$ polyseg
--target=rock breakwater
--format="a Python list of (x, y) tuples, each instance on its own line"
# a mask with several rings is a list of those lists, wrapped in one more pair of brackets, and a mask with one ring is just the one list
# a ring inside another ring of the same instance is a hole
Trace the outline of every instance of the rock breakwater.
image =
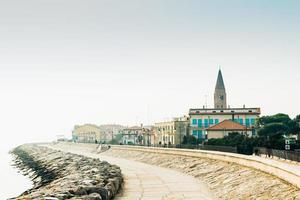
[(72, 199), (97, 200), (110, 200), (117, 194), (123, 182), (123, 178), (119, 166), (109, 164), (108, 162), (90, 158), (79, 155), (59, 151), (36, 145), (31, 144), (17, 147), (11, 153), (16, 155), (15, 164), (21, 171), (25, 175), (30, 177), (34, 183), (34, 187), (13, 199), (35, 199), (58, 200)]

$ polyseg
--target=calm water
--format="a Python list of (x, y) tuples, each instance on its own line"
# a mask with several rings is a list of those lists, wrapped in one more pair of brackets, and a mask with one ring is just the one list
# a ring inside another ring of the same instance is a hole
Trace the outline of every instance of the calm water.
[(18, 169), (15, 168), (11, 166), (13, 158), (9, 153), (8, 154), (9, 150), (8, 148), (0, 148), (0, 199), (6, 199), (20, 195), (23, 192), (28, 189), (32, 187), (32, 184), (30, 180), (26, 177), (19, 173), (18, 174)]

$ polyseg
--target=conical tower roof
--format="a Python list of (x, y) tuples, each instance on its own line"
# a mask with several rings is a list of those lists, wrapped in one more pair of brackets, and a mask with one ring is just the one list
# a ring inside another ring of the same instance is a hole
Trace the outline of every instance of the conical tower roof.
[(215, 89), (220, 89), (225, 90), (225, 87), (223, 79), (221, 70), (219, 70), (218, 74), (217, 81)]

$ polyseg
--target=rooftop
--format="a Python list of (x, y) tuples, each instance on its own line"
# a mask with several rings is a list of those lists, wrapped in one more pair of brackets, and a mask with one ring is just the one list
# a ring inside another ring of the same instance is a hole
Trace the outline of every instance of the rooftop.
[(225, 120), (220, 123), (213, 126), (205, 130), (210, 131), (226, 130), (233, 131), (243, 131), (247, 129), (247, 127), (238, 123), (235, 122), (231, 120)]
[(229, 115), (236, 114), (257, 114), (259, 115), (261, 113), (260, 108), (226, 108), (222, 109), (214, 108), (204, 108), (200, 109), (196, 108), (197, 109), (190, 109), (189, 111), (189, 115), (205, 115), (207, 114), (218, 115), (222, 114), (221, 115), (231, 114)]
[(219, 70), (217, 80), (215, 89), (217, 90), (218, 89), (225, 90), (225, 87), (223, 79), (221, 70)]

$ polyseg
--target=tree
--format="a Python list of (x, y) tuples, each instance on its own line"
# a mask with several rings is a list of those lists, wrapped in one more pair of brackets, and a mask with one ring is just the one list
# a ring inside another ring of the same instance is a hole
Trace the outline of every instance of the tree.
[(284, 136), (287, 136), (291, 134), (295, 134), (299, 132), (299, 126), (296, 121), (297, 120), (292, 120), (289, 116), (285, 114), (280, 113), (272, 116), (266, 116), (259, 118), (258, 123), (259, 127), (258, 131), (259, 141), (259, 145), (262, 146), (279, 149), (284, 149), (285, 141)]
[(290, 117), (287, 114), (279, 113), (278, 114), (270, 116), (264, 116), (259, 118), (258, 121), (258, 126), (263, 126), (267, 124), (274, 123), (281, 123), (285, 124), (289, 122), (290, 121), (291, 121)]
[(197, 138), (192, 135), (185, 135), (183, 138), (182, 144), (193, 145), (197, 145), (198, 143), (198, 142)]
[(109, 142), (112, 144), (119, 144), (119, 143), (122, 139), (122, 134), (118, 133), (120, 134), (118, 134)]

